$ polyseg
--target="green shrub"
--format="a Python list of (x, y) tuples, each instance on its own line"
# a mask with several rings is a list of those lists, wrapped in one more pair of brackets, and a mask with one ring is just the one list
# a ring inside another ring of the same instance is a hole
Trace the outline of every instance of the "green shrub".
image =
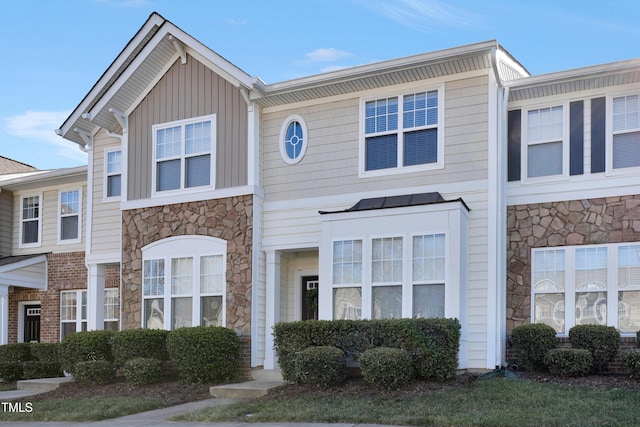
[(107, 384), (113, 381), (116, 376), (114, 365), (110, 362), (106, 360), (91, 360), (89, 361), (83, 361), (75, 363), (73, 377), (75, 382), (82, 384), (99, 385)]
[(30, 352), (33, 360), (46, 363), (59, 363), (60, 359), (59, 360), (60, 343), (40, 343), (36, 342), (30, 344)]
[(640, 378), (640, 350), (636, 349), (629, 349), (621, 352), (621, 358), (624, 366), (627, 372), (631, 378)]
[(11, 344), (0, 345), (0, 362), (22, 362), (32, 360), (30, 350), (30, 343), (9, 343)]
[(366, 350), (359, 359), (361, 371), (364, 380), (376, 386), (386, 390), (397, 389), (408, 383), (412, 379), (413, 375), (412, 357), (406, 350), (395, 348), (380, 347), (372, 349)]
[(548, 351), (556, 347), (556, 332), (551, 326), (540, 323), (521, 325), (512, 329), (512, 340), (517, 364), (519, 368), (526, 370), (544, 370), (545, 366), (545, 356)]
[(237, 368), (240, 351), (239, 339), (233, 330), (222, 327), (212, 327), (196, 326), (198, 327), (182, 328), (170, 332), (167, 338), (167, 346), (172, 364), (182, 381), (186, 383), (199, 383), (229, 379), (234, 375)]
[(153, 358), (146, 358), (138, 357), (128, 360), (124, 365), (124, 375), (127, 382), (135, 386), (143, 386), (155, 383), (161, 381), (164, 373), (163, 365), (163, 361)]
[[(460, 324), (457, 319), (422, 319), (351, 320), (319, 321), (310, 320), (306, 321), (279, 323), (274, 326), (274, 343), (283, 378), (287, 381), (295, 381), (295, 360), (298, 353), (309, 347), (318, 346), (330, 346), (340, 348), (348, 359), (357, 360), (364, 351), (377, 347), (403, 348), (416, 358), (416, 372), (423, 374), (425, 378), (449, 378), (454, 376), (458, 363), (458, 354), (460, 334)], [(438, 364), (434, 365), (435, 360)]]
[(75, 366), (78, 362), (93, 361), (106, 361), (113, 364), (113, 359), (110, 342), (114, 332), (106, 330), (100, 330), (98, 331), (87, 331), (77, 332), (66, 336), (60, 344), (60, 350), (59, 355), (62, 366), (65, 371), (75, 375)]
[(571, 348), (557, 348), (548, 351), (544, 361), (547, 368), (552, 374), (560, 376), (570, 377), (585, 376), (590, 372), (592, 365), (592, 355), (588, 350)]
[(111, 343), (114, 362), (117, 366), (124, 366), (127, 361), (136, 358), (152, 358), (164, 361), (169, 359), (166, 343), (169, 331), (165, 330), (149, 329), (131, 329), (115, 332), (113, 336)]
[(63, 376), (63, 372), (60, 363), (56, 362), (27, 361), (22, 364), (25, 379), (52, 378), (60, 377)]
[(22, 362), (14, 361), (0, 361), (0, 378), (2, 378), (4, 382), (13, 382), (19, 380), (23, 378), (23, 369)]
[(328, 346), (318, 346), (316, 347), (309, 347), (298, 354), (295, 360), (295, 374), (296, 382), (311, 384), (324, 388), (328, 388), (342, 382), (346, 377), (346, 358), (343, 352), (339, 348)]
[(606, 370), (609, 363), (615, 356), (619, 348), (620, 338), (620, 334), (618, 330), (612, 326), (596, 325), (576, 325), (569, 330), (569, 340), (572, 348), (585, 349), (591, 353), (593, 361), (593, 371), (601, 373)]

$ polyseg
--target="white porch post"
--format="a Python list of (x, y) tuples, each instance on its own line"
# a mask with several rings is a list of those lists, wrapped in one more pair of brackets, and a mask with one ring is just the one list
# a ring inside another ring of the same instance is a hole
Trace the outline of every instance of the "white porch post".
[(100, 330), (104, 329), (104, 303), (105, 281), (105, 269), (103, 265), (99, 264), (90, 264), (88, 270), (87, 308), (87, 330)]
[(266, 303), (265, 326), (265, 352), (264, 369), (275, 369), (277, 365), (276, 357), (274, 347), (274, 341), (272, 333), (272, 328), (280, 319), (280, 263), (281, 257), (280, 252), (273, 250), (266, 251)]
[(8, 344), (8, 322), (9, 318), (8, 311), (8, 287), (0, 287), (0, 345)]

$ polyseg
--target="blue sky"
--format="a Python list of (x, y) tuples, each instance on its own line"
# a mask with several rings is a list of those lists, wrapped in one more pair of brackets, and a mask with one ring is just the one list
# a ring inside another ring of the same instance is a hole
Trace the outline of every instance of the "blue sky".
[(3, 58), (0, 74), (0, 154), (45, 170), (86, 164), (86, 156), (75, 145), (55, 135), (54, 131), (77, 105), (154, 10), (251, 75), (272, 83), (337, 69), (473, 43), (496, 39), (534, 75), (640, 57), (640, 3), (636, 0), (595, 1), (589, 0), (538, 0), (534, 2), (517, 0), (237, 0), (230, 1), (211, 0), (20, 0), (3, 3), (0, 18), (0, 36)]

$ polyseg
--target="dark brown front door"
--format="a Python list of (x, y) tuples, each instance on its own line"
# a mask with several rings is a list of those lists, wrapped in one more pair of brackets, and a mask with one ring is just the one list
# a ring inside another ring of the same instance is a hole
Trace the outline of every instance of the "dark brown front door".
[(40, 317), (41, 305), (25, 305), (24, 308), (24, 342), (40, 341)]
[(302, 320), (318, 320), (318, 276), (303, 276), (301, 282), (302, 289), (301, 290), (302, 299), (301, 303), (302, 309)]

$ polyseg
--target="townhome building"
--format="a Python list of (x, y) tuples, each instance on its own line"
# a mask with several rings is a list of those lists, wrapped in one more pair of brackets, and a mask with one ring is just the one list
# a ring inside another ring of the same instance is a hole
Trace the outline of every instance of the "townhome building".
[[(216, 324), (234, 329), (243, 340), (243, 367), (278, 368), (271, 333), (276, 322), (312, 319), (375, 319), (409, 317), (456, 317), (462, 323), (459, 368), (483, 370), (506, 364), (507, 339), (513, 327), (531, 321), (551, 324), (562, 338), (575, 323), (612, 324), (628, 335), (638, 330), (638, 271), (640, 267), (639, 124), (640, 63), (637, 59), (535, 77), (495, 40), (268, 84), (242, 70), (155, 12), (150, 16), (56, 133), (88, 152), (83, 235), (78, 248), (84, 258), (84, 279), (76, 301), (86, 296), (86, 329), (175, 328)], [(111, 288), (118, 289), (117, 320), (104, 309)], [(31, 197), (27, 187), (15, 187), (13, 198)], [(28, 253), (16, 245), (12, 256)]]

